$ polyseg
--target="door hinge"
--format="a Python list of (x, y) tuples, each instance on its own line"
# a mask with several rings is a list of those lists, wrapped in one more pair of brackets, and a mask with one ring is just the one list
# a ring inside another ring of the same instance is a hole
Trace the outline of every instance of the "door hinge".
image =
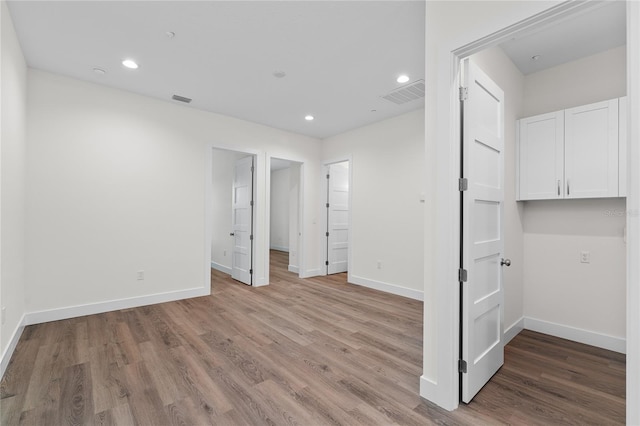
[(249, 238), (252, 242), (253, 239), (253, 235), (250, 235)]
[(250, 275), (254, 274), (253, 273), (253, 271), (251, 268), (249, 271)]
[(328, 173), (326, 176), (326, 179), (329, 179), (330, 177), (330, 176)]
[(461, 373), (467, 373), (467, 362), (461, 359), (458, 362), (458, 371)]
[(460, 268), (458, 272), (458, 281), (461, 282), (466, 282), (467, 280), (467, 270), (462, 268)]
[(464, 101), (468, 99), (468, 88), (466, 87), (460, 87), (459, 90), (459, 99), (460, 101)]
[(468, 179), (466, 178), (459, 178), (458, 182), (459, 184), (459, 191), (464, 191), (468, 190)]
[(329, 208), (330, 206), (330, 204), (328, 203), (326, 203), (326, 208)]
[(254, 206), (254, 202), (252, 199), (250, 202), (250, 206), (253, 207)]
[(329, 261), (327, 261), (329, 260), (325, 261), (325, 265), (328, 266), (329, 266)]
[(329, 232), (326, 232), (326, 237), (329, 237)]
[(253, 174), (254, 171), (254, 166), (251, 166), (251, 169), (250, 169)]

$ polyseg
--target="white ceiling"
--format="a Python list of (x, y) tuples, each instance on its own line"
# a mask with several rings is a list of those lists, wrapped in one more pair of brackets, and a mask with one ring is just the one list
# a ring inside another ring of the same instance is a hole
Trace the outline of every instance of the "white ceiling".
[[(9, 1), (8, 5), (29, 66), (173, 102), (170, 97), (175, 94), (194, 99), (190, 106), (318, 138), (324, 138), (425, 106), (423, 99), (397, 105), (380, 97), (402, 86), (394, 80), (401, 72), (410, 75), (410, 83), (424, 78), (425, 26), (425, 2), (421, 1), (47, 1)], [(525, 75), (625, 44), (625, 3), (614, 0), (539, 32), (505, 42), (500, 46)], [(141, 65), (137, 71), (125, 69), (120, 62), (125, 58), (133, 58)], [(93, 73), (95, 67), (106, 70), (104, 76)], [(303, 119), (310, 113), (317, 118), (309, 123)], [(284, 70), (286, 77), (277, 78), (272, 74)], [(533, 55), (541, 55), (538, 61), (530, 60)], [(176, 37), (166, 37), (170, 30)]]
[[(623, 45), (626, 43), (626, 5), (624, 1), (611, 1), (601, 3), (585, 12), (537, 32), (505, 42), (500, 46), (511, 59), (521, 72), (526, 75)], [(541, 57), (537, 60), (531, 60), (536, 55)]]
[[(173, 102), (170, 97), (175, 94), (194, 99), (190, 106), (319, 138), (323, 138), (425, 106), (423, 98), (398, 106), (380, 97), (403, 85), (396, 82), (396, 77), (404, 72), (411, 77), (409, 83), (424, 78), (425, 26), (425, 3), (420, 1), (75, 1), (8, 1), (9, 7), (28, 66)], [(125, 69), (120, 63), (125, 57), (134, 59), (141, 65), (137, 71)], [(286, 77), (273, 77), (275, 71), (285, 71)], [(311, 123), (303, 119), (308, 113), (316, 117)], [(107, 72), (99, 76), (92, 70), (97, 67)], [(166, 37), (168, 31), (175, 32), (175, 38)]]

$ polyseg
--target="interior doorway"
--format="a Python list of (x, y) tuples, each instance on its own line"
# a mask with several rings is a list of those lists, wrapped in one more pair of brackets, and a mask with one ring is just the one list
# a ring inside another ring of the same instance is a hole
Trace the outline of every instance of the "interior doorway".
[(348, 272), (349, 259), (350, 189), (350, 162), (347, 160), (326, 165), (326, 230), (325, 234), (326, 240), (325, 265), (327, 275)]
[[(558, 269), (548, 262), (542, 262), (543, 256), (545, 252), (563, 253), (564, 245), (568, 246), (571, 244), (563, 242), (563, 240), (570, 240), (575, 237), (571, 234), (572, 232), (579, 236), (581, 247), (587, 247), (591, 240), (597, 240), (591, 237), (602, 237), (601, 235), (589, 234), (590, 231), (605, 233), (612, 229), (613, 220), (607, 220), (607, 228), (599, 231), (595, 231), (599, 225), (587, 222), (588, 213), (581, 213), (582, 208), (592, 209), (591, 211), (600, 211), (595, 215), (599, 215), (600, 222), (602, 222), (602, 212), (609, 211), (625, 211), (624, 199), (615, 198), (592, 200), (566, 200), (544, 201), (528, 201), (525, 203), (518, 203), (516, 208), (515, 191), (512, 189), (517, 176), (515, 163), (518, 159), (515, 144), (511, 144), (507, 151), (505, 167), (510, 170), (508, 177), (507, 186), (510, 187), (508, 191), (508, 201), (511, 206), (511, 212), (506, 214), (516, 218), (523, 228), (519, 231), (524, 235), (520, 237), (524, 240), (524, 252), (528, 253), (527, 259), (517, 254), (516, 270), (522, 270), (524, 264), (529, 265), (527, 274), (520, 277), (523, 282), (546, 281), (540, 279), (541, 275), (550, 271), (558, 271)], [(553, 303), (548, 303), (551, 301), (556, 301), (560, 295), (547, 293), (544, 287), (537, 287), (535, 292), (530, 291), (532, 287), (530, 284), (522, 290), (521, 299), (525, 300), (527, 308), (525, 312), (529, 315), (533, 312), (543, 312), (541, 306), (546, 310), (544, 312), (549, 314), (549, 319), (553, 315), (560, 319), (555, 323), (545, 318), (545, 320), (537, 320), (537, 314), (530, 318), (523, 315), (515, 323), (513, 318), (508, 322), (504, 323), (505, 333), (500, 332), (500, 339), (505, 339), (506, 342), (524, 328), (574, 340), (584, 343), (591, 344), (595, 343), (587, 341), (580, 339), (583, 338), (576, 333), (571, 334), (571, 327), (582, 328), (587, 328), (586, 326), (576, 325), (569, 322), (562, 322), (568, 318), (567, 312), (572, 312), (577, 311), (571, 309), (570, 304), (565, 304), (565, 308), (562, 317), (552, 310)], [(568, 274), (572, 278), (567, 279), (566, 277), (562, 280), (566, 283), (574, 281), (581, 289), (571, 294), (581, 294), (581, 302), (582, 306), (586, 306), (590, 299), (594, 299), (594, 303), (603, 303), (600, 298), (589, 296), (589, 286), (584, 284), (586, 280), (577, 278), (580, 274), (577, 270), (578, 266), (571, 264), (588, 263), (579, 261), (580, 251), (576, 248), (570, 248), (574, 250), (575, 258), (568, 259), (562, 266), (564, 274)], [(540, 97), (541, 90), (536, 92), (538, 98), (534, 101), (524, 98), (524, 92), (522, 104), (519, 108), (518, 119), (535, 114), (527, 111), (537, 107), (542, 104)], [(624, 274), (626, 266), (622, 263), (616, 262), (617, 267), (613, 268), (607, 268), (612, 277), (610, 281), (617, 281), (622, 295), (624, 292)], [(472, 354), (464, 353), (470, 348), (465, 346), (464, 330), (463, 335), (460, 341), (460, 360), (468, 363), (472, 360), (476, 360)], [(465, 328), (465, 315), (467, 320), (472, 316), (462, 301), (460, 314), (461, 329)], [(461, 371), (459, 376), (463, 379), (460, 380), (461, 400), (467, 403), (470, 398), (464, 396), (465, 390), (464, 380), (466, 377), (467, 371)], [(521, 70), (524, 75), (525, 83), (525, 87), (535, 87), (534, 84), (539, 84), (540, 79), (539, 75), (534, 75), (528, 80), (526, 80), (528, 74)], [(618, 237), (622, 243), (623, 235), (624, 218), (618, 221), (619, 231), (616, 235), (606, 235), (606, 237)], [(601, 347), (616, 350), (615, 339), (606, 340), (603, 337)], [(571, 222), (571, 231), (567, 234), (567, 228), (560, 230), (558, 226), (553, 227), (553, 224), (564, 223), (563, 215), (567, 218), (566, 222)], [(610, 309), (611, 315), (604, 315), (607, 317), (611, 317), (622, 312), (621, 319), (624, 314), (624, 301), (623, 299), (616, 311)], [(620, 244), (617, 260), (624, 260), (625, 257), (624, 252), (626, 250), (622, 244)], [(577, 106), (581, 102), (577, 102), (576, 105), (563, 105), (557, 102), (554, 110)], [(474, 155), (470, 161), (479, 162), (483, 161), (480, 155)], [(513, 236), (509, 233), (514, 230), (513, 227), (507, 227), (505, 237), (509, 238)], [(464, 252), (465, 236), (463, 230), (461, 238), (462, 252)], [(615, 98), (624, 94), (622, 93), (615, 93), (603, 96)], [(465, 282), (461, 282), (461, 299), (464, 300), (465, 296), (462, 290)], [(581, 96), (594, 89), (591, 87), (582, 91)], [(565, 93), (563, 98), (560, 102), (564, 102), (571, 97)], [(593, 250), (605, 251), (595, 244)], [(461, 158), (466, 159), (466, 154), (463, 149), (461, 153)], [(496, 257), (496, 265), (499, 265), (502, 257)], [(614, 341), (612, 347), (607, 347), (609, 340)], [(515, 104), (512, 97), (510, 101), (512, 110)], [(538, 303), (537, 298), (541, 299), (545, 299), (545, 303)], [(552, 105), (554, 100), (545, 99), (545, 101)], [(546, 243), (545, 246), (539, 243), (543, 238)], [(462, 127), (464, 133), (467, 127), (464, 123)], [(471, 58), (484, 52), (476, 52)], [(572, 61), (578, 61), (583, 58), (573, 58)], [(464, 170), (465, 165), (464, 160), (462, 160), (462, 167)], [(461, 268), (464, 269), (465, 262), (462, 261)], [(466, 93), (461, 93), (461, 98), (465, 97)], [(463, 212), (461, 222), (465, 221)], [(593, 96), (602, 96), (599, 92)], [(471, 233), (480, 231), (471, 229)], [(485, 109), (488, 111), (495, 111), (495, 109)], [(471, 264), (477, 266), (474, 262), (468, 263), (466, 264)], [(559, 196), (562, 191), (557, 189)], [(513, 252), (506, 254), (511, 257)], [(597, 273), (592, 268), (592, 274)], [(500, 167), (496, 167), (495, 170), (500, 170)], [(556, 272), (557, 276), (563, 273)], [(503, 49), (507, 50), (505, 46), (501, 46)], [(513, 43), (514, 38), (508, 43)], [(619, 68), (624, 70), (624, 65)], [(560, 182), (557, 188), (561, 188)], [(536, 256), (536, 252), (542, 253)], [(509, 282), (505, 283), (509, 288)], [(493, 325), (499, 325), (495, 321)], [(514, 246), (512, 243), (511, 247), (513, 250)], [(486, 353), (481, 351), (480, 355)], [(497, 73), (494, 68), (493, 73)], [(609, 207), (611, 205), (615, 206), (613, 208)], [(590, 228), (588, 232), (584, 230)], [(544, 237), (539, 236), (544, 233)], [(546, 327), (546, 329), (541, 329), (541, 327)], [(548, 249), (552, 246), (553, 250)], [(538, 111), (538, 114), (544, 111)], [(514, 123), (510, 125), (515, 127)], [(471, 187), (471, 181), (468, 186)], [(556, 187), (554, 187), (554, 196)], [(459, 370), (465, 370), (463, 367)], [(485, 337), (489, 336), (488, 332)], [(530, 73), (535, 74), (531, 70)], [(551, 75), (550, 71), (547, 75)]]
[[(301, 271), (302, 205), (302, 179), (303, 163), (297, 161), (271, 157), (270, 161), (269, 224), (269, 250), (286, 254), (287, 261), (285, 266), (288, 271), (299, 275)], [(277, 256), (279, 260), (284, 256)]]
[(256, 156), (250, 153), (214, 148), (212, 152), (212, 190), (211, 223), (211, 267), (231, 275), (233, 279), (248, 285), (254, 285), (255, 230), (255, 178)]

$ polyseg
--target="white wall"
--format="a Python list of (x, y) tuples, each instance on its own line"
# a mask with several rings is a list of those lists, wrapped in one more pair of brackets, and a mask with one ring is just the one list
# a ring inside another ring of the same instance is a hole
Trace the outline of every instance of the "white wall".
[[(626, 308), (626, 248), (623, 238), (626, 216), (624, 199), (529, 201), (524, 203), (525, 303), (524, 307), (527, 327), (569, 338), (580, 338), (587, 343), (603, 345), (610, 349), (624, 351)], [(621, 47), (525, 76), (524, 112), (528, 115), (549, 112), (626, 95), (626, 47)], [(576, 328), (593, 334), (591, 339), (573, 335), (567, 327)], [(580, 263), (580, 251), (590, 251), (591, 264)]]
[(230, 235), (232, 228), (232, 188), (235, 169), (235, 163), (237, 159), (247, 156), (247, 154), (232, 151), (217, 149), (213, 149), (211, 154), (213, 159), (212, 188), (212, 228), (211, 251), (211, 267), (230, 274), (232, 266), (232, 257), (234, 240)]
[(5, 369), (22, 330), (22, 324), (25, 307), (24, 295), (25, 281), (24, 265), (25, 261), (25, 217), (26, 98), (27, 69), (6, 4), (3, 0), (0, 5), (1, 33), (1, 63), (0, 77), (1, 82), (0, 184), (0, 305), (6, 309), (6, 320), (2, 323), (0, 335), (0, 345), (1, 361), (0, 376), (4, 374)]
[[(266, 205), (266, 152), (282, 157), (293, 156), (308, 161), (306, 181), (317, 182), (320, 175), (318, 140), (235, 119), (35, 70), (30, 70), (28, 97), (29, 144), (27, 186), (27, 311), (45, 313), (31, 316), (33, 321), (68, 316), (83, 312), (112, 309), (116, 300), (138, 304), (153, 300), (186, 297), (208, 291), (206, 269), (210, 262), (207, 232), (211, 220), (205, 214), (206, 188), (210, 186), (211, 146), (218, 145), (245, 152), (258, 151), (258, 178), (257, 203), (263, 210)], [(303, 226), (309, 243), (305, 272), (319, 271), (317, 218), (311, 215)], [(265, 221), (267, 214), (257, 220), (258, 227), (256, 268), (265, 271), (267, 261)], [(314, 190), (317, 184), (306, 190), (304, 203), (315, 207), (319, 196)], [(137, 270), (145, 270), (145, 281), (136, 281)]]
[(272, 249), (289, 252), (290, 204), (290, 176), (291, 178), (290, 168), (285, 168), (271, 172), (271, 190), (270, 194), (271, 198), (270, 209), (270, 248)]
[(516, 191), (515, 166), (516, 162), (516, 134), (515, 123), (517, 119), (521, 117), (523, 105), (524, 77), (503, 51), (498, 46), (473, 55), (471, 59), (505, 92), (505, 147), (504, 154), (505, 168), (504, 187), (505, 191), (504, 208), (505, 254), (512, 262), (510, 267), (503, 267), (504, 305), (504, 329), (507, 339), (511, 338), (521, 330), (523, 313), (524, 281), (523, 274), (524, 268), (523, 245), (523, 205), (515, 201)]
[(527, 75), (525, 80), (523, 117), (545, 113), (613, 98), (626, 96), (626, 46), (622, 46), (545, 70)]
[[(423, 293), (424, 233), (423, 217), (425, 205), (419, 200), (424, 191), (425, 168), (424, 159), (424, 110), (418, 110), (329, 138), (323, 141), (322, 157), (327, 161), (342, 159), (351, 156), (351, 236), (350, 245), (352, 257), (349, 261), (349, 278), (351, 282), (420, 299)], [(376, 267), (379, 260), (382, 268)]]

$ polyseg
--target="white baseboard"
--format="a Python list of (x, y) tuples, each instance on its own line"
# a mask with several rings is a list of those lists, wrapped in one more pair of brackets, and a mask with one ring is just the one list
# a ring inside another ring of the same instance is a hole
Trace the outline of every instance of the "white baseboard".
[(424, 297), (424, 292), (399, 286), (369, 279), (349, 274), (349, 282), (358, 285), (406, 297), (413, 299), (422, 301)]
[(504, 331), (503, 335), (504, 345), (506, 345), (525, 328), (525, 319), (526, 318), (522, 317), (515, 322)]
[(530, 330), (586, 344), (621, 353), (626, 353), (626, 339), (607, 335), (582, 329), (545, 321), (529, 317), (525, 317), (524, 322), (524, 328)]
[(274, 250), (284, 252), (289, 252), (289, 247), (285, 247), (281, 246), (271, 245), (270, 248), (270, 250)]
[(232, 271), (232, 269), (231, 268), (212, 261), (211, 264), (211, 268), (214, 269), (215, 269), (224, 273), (231, 275)]
[(25, 315), (23, 314), (16, 328), (13, 333), (5, 350), (2, 354), (0, 362), (0, 379), (4, 376), (6, 369), (13, 354), (17, 346), (19, 340), (24, 330), (25, 326)]
[(209, 295), (210, 291), (210, 287), (204, 288), (200, 287), (191, 289), (148, 295), (137, 297), (109, 301), (83, 305), (73, 306), (29, 313), (25, 314), (24, 325), (29, 325), (78, 317), (82, 316), (102, 313), (117, 310), (137, 307)]
[(304, 273), (300, 274), (300, 278), (308, 278), (323, 275), (321, 272), (321, 269), (308, 269), (310, 270), (306, 270)]
[(299, 269), (298, 266), (290, 265), (288, 265), (288, 271), (294, 273), (299, 273)]
[(433, 403), (449, 411), (455, 410), (458, 406), (457, 402), (451, 400), (451, 398), (446, 399), (442, 397), (441, 390), (440, 392), (437, 383), (426, 377), (423, 374), (420, 378), (420, 396)]

